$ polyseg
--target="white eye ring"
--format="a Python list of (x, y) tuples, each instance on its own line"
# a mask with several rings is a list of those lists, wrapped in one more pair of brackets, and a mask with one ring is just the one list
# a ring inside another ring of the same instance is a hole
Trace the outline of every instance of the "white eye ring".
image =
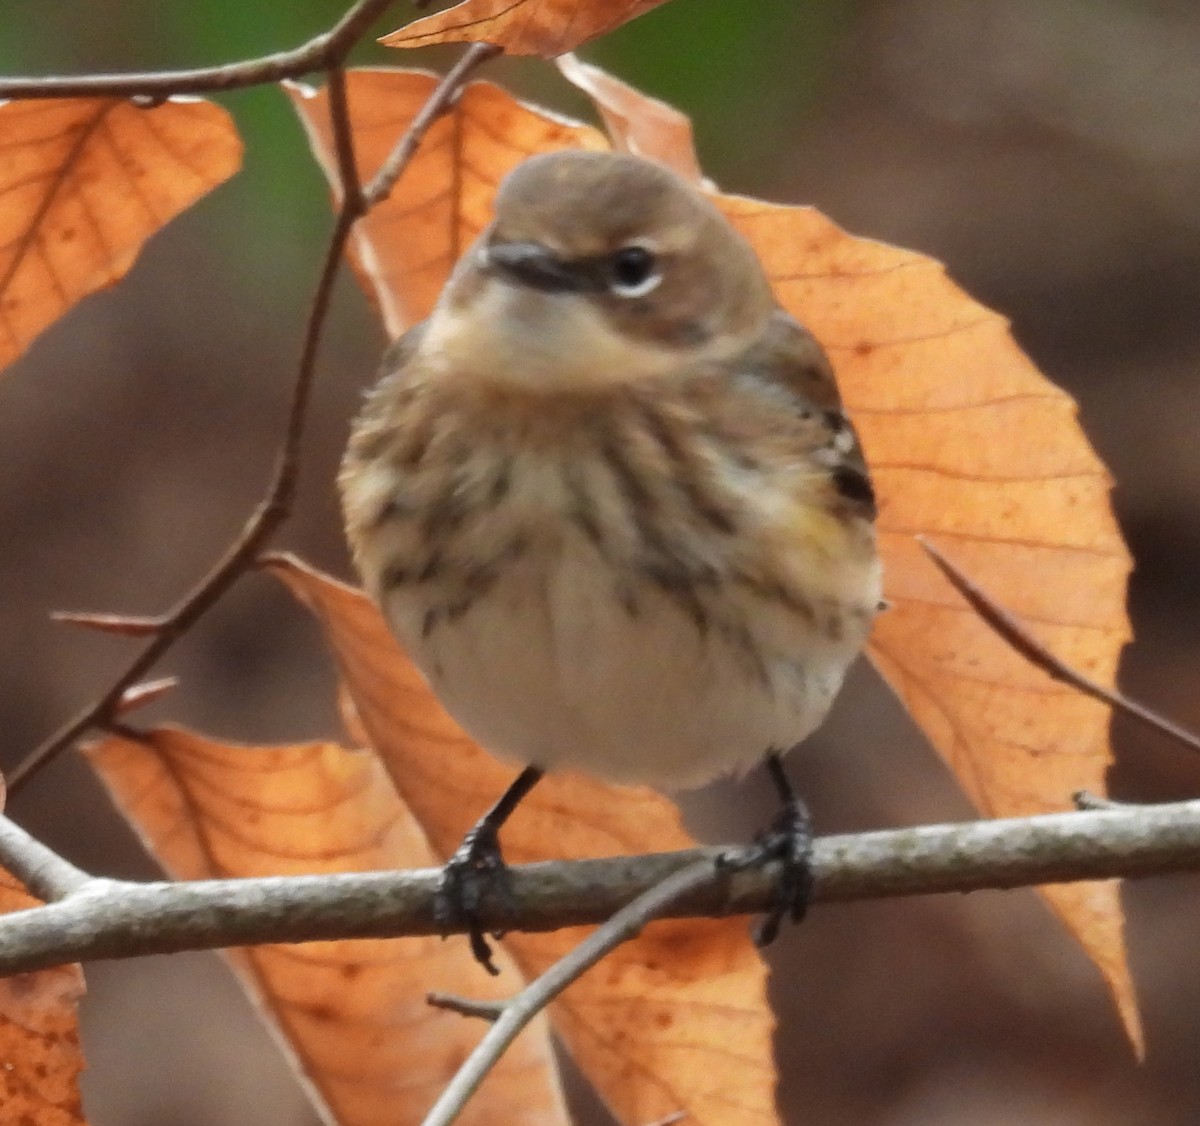
[(644, 296), (653, 291), (662, 281), (662, 273), (657, 267), (655, 254), (647, 247), (635, 244), (619, 249), (611, 259), (612, 272), (609, 287), (614, 294), (623, 298), (636, 299)]
[(650, 275), (638, 283), (633, 285), (624, 284), (614, 281), (611, 286), (611, 291), (618, 296), (631, 299), (641, 298), (656, 289), (662, 283), (662, 274), (657, 272)]

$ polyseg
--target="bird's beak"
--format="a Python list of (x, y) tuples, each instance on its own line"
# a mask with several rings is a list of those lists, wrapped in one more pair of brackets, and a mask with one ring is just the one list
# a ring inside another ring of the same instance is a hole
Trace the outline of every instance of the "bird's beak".
[(579, 293), (592, 288), (585, 272), (564, 261), (540, 244), (528, 242), (492, 243), (487, 250), (487, 263), (490, 268), (516, 282), (546, 293)]

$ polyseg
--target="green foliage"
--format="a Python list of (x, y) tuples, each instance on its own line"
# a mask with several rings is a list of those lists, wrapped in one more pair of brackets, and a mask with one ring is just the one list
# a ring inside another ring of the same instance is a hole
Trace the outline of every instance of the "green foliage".
[(756, 167), (783, 143), (823, 91), (839, 38), (862, 5), (860, 0), (673, 0), (585, 48), (582, 54), (627, 81), (679, 107), (692, 116), (701, 163), (718, 179)]
[[(677, 105), (693, 117), (701, 158), (718, 180), (748, 191), (769, 181), (777, 156), (824, 87), (835, 42), (862, 0), (673, 0), (585, 48), (583, 54), (630, 82)], [(159, 0), (109, 0), (104, 4), (28, 6), (9, 13), (0, 46), (0, 73), (61, 74), (214, 65), (288, 48), (329, 27), (345, 10), (349, 0), (294, 0), (284, 5), (225, 0), (165, 4)], [(202, 206), (222, 252), (231, 258), (230, 282), (260, 303), (267, 292), (280, 304), (301, 300), (313, 281), (319, 249), (330, 222), (326, 189), (291, 110), (277, 89), (258, 88), (216, 96), (235, 114), (246, 145), (245, 169)], [(542, 63), (504, 64), (506, 76), (576, 113), (591, 117), (581, 100)], [(368, 40), (354, 53), (355, 64), (443, 68), (457, 52), (444, 49), (411, 52), (382, 49)], [(415, 15), (410, 4), (398, 4), (377, 23), (375, 35), (398, 27)]]

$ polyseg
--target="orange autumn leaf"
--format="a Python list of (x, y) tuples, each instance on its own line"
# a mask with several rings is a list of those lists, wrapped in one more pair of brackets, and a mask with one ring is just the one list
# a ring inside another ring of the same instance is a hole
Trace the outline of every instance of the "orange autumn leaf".
[[(183, 879), (330, 873), (431, 865), (435, 860), (418, 826), (404, 808), (375, 756), (328, 744), (252, 747), (215, 742), (179, 729), (162, 728), (137, 741), (115, 735), (88, 749), (88, 757), (150, 850), (173, 876)], [(425, 1004), (429, 989), (457, 991), (476, 968), (465, 945), (430, 937), (386, 941), (328, 941), (286, 946), (261, 946), (229, 952), (242, 980), (286, 1042), (307, 1083), (339, 1126), (414, 1126), (419, 1123), (483, 1031), (477, 1023)], [(568, 1122), (544, 1022), (523, 1032), (459, 1121), (479, 1126), (501, 1121), (531, 1126), (564, 1126)], [(501, 999), (524, 984), (509, 962), (498, 979), (479, 974), (473, 990), (487, 999)]]
[[(1061, 657), (1096, 679), (1111, 684), (1121, 648), (1130, 635), (1123, 599), (1130, 561), (1108, 504), (1109, 476), (1078, 427), (1074, 403), (1041, 375), (1015, 344), (1002, 317), (978, 304), (947, 279), (942, 265), (921, 254), (850, 236), (814, 210), (716, 194), (713, 200), (758, 249), (782, 303), (813, 330), (835, 363), (842, 392), (862, 438), (880, 499), (880, 543), (890, 610), (879, 617), (870, 645), (872, 658), (977, 806), (987, 814), (1019, 816), (1068, 807), (1075, 790), (1103, 793), (1109, 757), (1108, 708), (1056, 682), (1009, 648), (974, 612), (925, 555), (915, 537), (924, 534)], [(570, 125), (488, 88), (488, 107), (499, 106), (494, 127), (479, 118), (472, 85), (457, 111), (441, 123), (443, 140), (424, 147), (359, 247), (365, 276), (382, 308), (409, 311), (409, 318), (387, 320), (393, 335), (427, 312), (452, 262), (489, 219), (488, 191), (527, 153), (540, 130), (556, 130), (551, 148), (570, 142)], [(1124, 948), (1117, 883), (1105, 881), (1042, 888), (1049, 903), (1102, 971), (1133, 1044), (1140, 1052), (1141, 1030)], [(672, 122), (663, 107), (601, 72), (567, 63), (567, 69), (599, 103), (617, 147), (661, 159), (695, 181), (698, 174), (685, 118)], [(399, 224), (428, 209), (435, 168), (439, 207), (457, 220), (402, 228)], [(395, 73), (361, 78), (359, 98), (384, 97), (391, 84), (407, 81)], [(591, 148), (603, 143), (594, 130), (575, 125), (576, 143)], [(456, 174), (468, 188), (461, 209), (446, 194)], [(463, 136), (488, 136), (488, 146), (447, 144), (461, 126)], [(414, 259), (428, 266), (407, 290), (404, 261)], [(399, 115), (388, 125), (394, 140), (410, 120)], [(388, 142), (372, 139), (373, 160), (381, 159)], [(405, 238), (389, 238), (392, 222)]]
[[(890, 609), (878, 618), (867, 652), (979, 809), (992, 816), (1021, 816), (1071, 808), (1074, 792), (1106, 793), (1110, 708), (1049, 676), (1011, 648), (969, 605), (925, 554), (915, 537), (923, 534), (1058, 656), (1102, 683), (1113, 685), (1121, 649), (1131, 635), (1124, 603), (1130, 560), (1109, 504), (1109, 476), (1078, 425), (1074, 401), (1042, 376), (1012, 340), (1005, 320), (974, 302), (947, 278), (940, 263), (917, 254), (852, 238), (818, 213), (730, 198), (725, 212), (760, 248), (782, 300), (825, 343), (866, 453), (880, 502), (879, 542)], [(1141, 1053), (1142, 1033), (1124, 948), (1118, 880), (1045, 886), (1041, 891), (1105, 976), (1133, 1045)]]
[(485, 42), (500, 45), (508, 54), (533, 55), (550, 58), (571, 50), (589, 40), (609, 32), (660, 5), (666, 0), (466, 0), (448, 10), (419, 19), (379, 40), (385, 46), (410, 48), (450, 42)]
[[(554, 149), (608, 147), (600, 132), (530, 111), (492, 83), (472, 83), (464, 92), (452, 114), (434, 123), (391, 197), (356, 224), (351, 242), (358, 271), (377, 300), (386, 330), (393, 337), (430, 312), (451, 267), (489, 220), (491, 199), (499, 179), (529, 155)], [(438, 83), (437, 76), (420, 71), (356, 70), (347, 73), (347, 90), (360, 178), (369, 181)], [(305, 127), (316, 156), (332, 185), (338, 182), (326, 93), (291, 82), (284, 86)]]
[(691, 121), (684, 113), (667, 103), (648, 96), (622, 82), (598, 67), (567, 54), (555, 61), (564, 76), (592, 99), (608, 133), (611, 148), (638, 156), (651, 157), (670, 166), (686, 179), (698, 184), (705, 182), (695, 153)]
[[(551, 1020), (578, 1064), (623, 1122), (648, 1123), (682, 1110), (696, 1126), (767, 1126), (776, 1122), (771, 1037), (773, 1020), (765, 995), (766, 971), (741, 919), (661, 921), (610, 955), (551, 1004)], [(516, 775), (471, 741), (447, 715), (366, 596), (292, 560), (279, 557), (269, 565), (320, 621), (361, 728), (391, 774), (396, 788), (421, 825), (437, 855), (448, 858), (471, 826)], [(651, 789), (614, 786), (577, 774), (557, 773), (544, 778), (504, 825), (505, 857), (512, 863), (675, 850), (693, 846), (672, 803)], [(545, 934), (509, 933), (502, 943), (527, 978), (536, 977), (578, 943), (588, 929), (572, 928)]]
[(0, 367), (16, 359), (45, 327), (85, 296), (118, 280), (127, 272), (146, 238), (239, 169), (242, 147), (232, 119), (219, 105), (181, 96), (152, 109), (138, 108), (127, 100), (106, 98), (0, 101), (0, 243)]
[[(79, 965), (66, 965), (29, 973), (15, 974), (0, 979), (0, 1103), (3, 1121), (18, 1126), (83, 1126), (86, 1122), (77, 1082), (85, 1064), (79, 1042), (77, 1006), (85, 988)], [(37, 906), (39, 901), (28, 895), (8, 873), (0, 871), (0, 915)]]
[[(739, 196), (715, 195), (718, 206), (757, 249), (782, 304), (814, 333), (834, 362), (841, 392), (861, 438), (879, 500), (878, 537), (890, 609), (876, 620), (868, 653), (980, 811), (995, 816), (1020, 816), (1070, 808), (1073, 792), (1104, 793), (1110, 756), (1109, 707), (1054, 679), (1013, 650), (974, 610), (925, 554), (916, 537), (923, 534), (1068, 664), (1112, 686), (1121, 650), (1132, 634), (1124, 603), (1130, 559), (1109, 503), (1111, 479), (1078, 425), (1074, 400), (1047, 380), (1013, 341), (1005, 318), (977, 303), (948, 278), (940, 262), (914, 252), (851, 236), (813, 208), (776, 205)], [(1103, 973), (1136, 1053), (1143, 1051), (1142, 1030), (1124, 946), (1117, 880), (1043, 887), (1042, 894)], [(617, 148), (640, 142), (639, 150), (696, 181), (689, 124), (664, 125), (661, 103), (588, 66), (582, 86), (589, 95), (621, 110), (605, 114)], [(658, 129), (638, 129), (638, 98)], [(581, 69), (567, 62), (562, 71), (575, 82)]]

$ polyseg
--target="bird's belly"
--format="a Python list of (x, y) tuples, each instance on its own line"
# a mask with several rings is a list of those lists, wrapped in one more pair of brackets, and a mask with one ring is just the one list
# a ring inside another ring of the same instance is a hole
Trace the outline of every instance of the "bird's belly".
[(386, 600), (391, 623), (449, 712), (477, 741), (502, 758), (546, 768), (578, 768), (611, 780), (674, 787), (699, 785), (724, 771), (750, 766), (770, 750), (785, 750), (820, 723), (862, 638), (831, 639), (783, 605), (767, 605), (735, 587), (704, 590), (704, 621), (677, 596), (651, 584), (620, 588), (610, 565), (582, 537), (521, 560), (467, 608), (430, 618), (435, 592), (417, 584), (394, 590)]

